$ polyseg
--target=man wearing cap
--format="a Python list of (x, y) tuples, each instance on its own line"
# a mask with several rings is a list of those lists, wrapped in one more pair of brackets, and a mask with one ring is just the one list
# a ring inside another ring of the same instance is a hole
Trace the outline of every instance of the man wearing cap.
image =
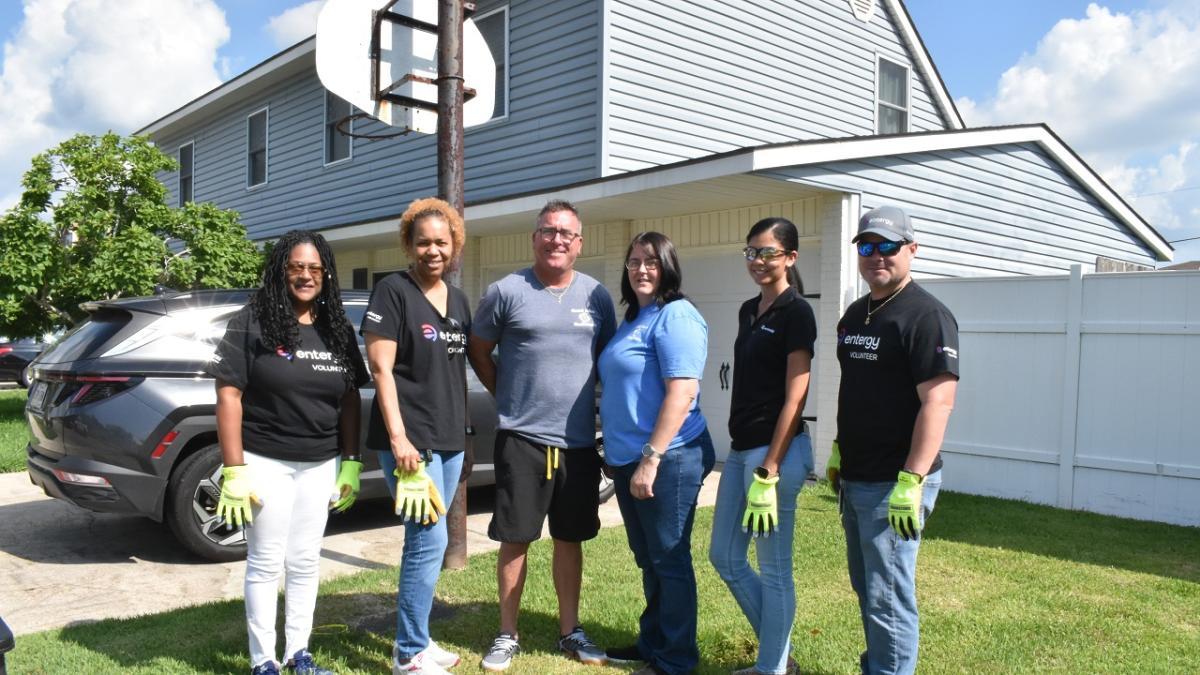
[(862, 215), (855, 238), (859, 271), (870, 292), (850, 305), (836, 327), (841, 376), (837, 422), (838, 431), (827, 473), (836, 492), (846, 537), (849, 577), (858, 597), (867, 645), (859, 662), (863, 673), (914, 673), (917, 662), (919, 631), (915, 586), (916, 563), (922, 527), (934, 507), (942, 476), (939, 452), (954, 401), (959, 371), (957, 323), (950, 310), (912, 280), (909, 269), (918, 249), (910, 217), (898, 207), (882, 206)]

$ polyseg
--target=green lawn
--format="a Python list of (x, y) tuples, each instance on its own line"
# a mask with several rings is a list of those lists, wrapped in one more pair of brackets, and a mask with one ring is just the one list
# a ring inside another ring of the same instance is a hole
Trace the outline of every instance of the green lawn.
[(24, 388), (14, 390), (0, 390), (0, 473), (23, 471), (25, 467), (25, 450), (28, 439), (28, 432), (23, 413), (27, 393)]
[[(1200, 531), (957, 494), (944, 494), (927, 530), (919, 565), (923, 636), (920, 673), (1200, 673)], [(129, 620), (100, 622), (20, 637), (8, 663), (12, 673), (122, 673), (247, 672), (242, 603), (223, 602)], [(806, 673), (854, 673), (862, 640), (855, 602), (846, 577), (840, 532), (831, 493), (821, 486), (804, 490), (800, 499), (795, 568), (799, 599), (792, 651)], [(330, 581), (322, 586), (312, 647), (322, 663), (340, 673), (385, 673), (394, 623), (394, 568)], [(642, 604), (639, 577), (619, 527), (587, 544), (582, 612), (585, 625), (596, 640), (609, 645), (630, 643)], [(478, 658), (497, 628), (493, 553), (471, 557), (469, 569), (443, 575), (432, 630), (437, 640), (464, 653), (458, 673), (479, 673)], [(705, 559), (712, 509), (699, 511), (694, 544), (701, 602), (700, 637), (703, 673), (724, 673), (753, 661), (754, 639), (734, 602)], [(521, 623), (523, 649), (511, 673), (618, 672), (577, 666), (555, 654), (555, 606), (546, 541), (534, 546)]]

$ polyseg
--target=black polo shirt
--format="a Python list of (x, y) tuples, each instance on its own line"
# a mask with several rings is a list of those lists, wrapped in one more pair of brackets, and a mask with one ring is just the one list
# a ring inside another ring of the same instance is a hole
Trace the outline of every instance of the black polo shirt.
[[(448, 284), (447, 314), (444, 318), (433, 306), (406, 270), (388, 276), (375, 285), (360, 330), (363, 334), (371, 333), (396, 341), (397, 345), (393, 374), (407, 438), (416, 448), (459, 452), (465, 448), (466, 364), (465, 351), (471, 318), (468, 300), (462, 290)], [(389, 450), (389, 435), (376, 398), (371, 410), (366, 447), (377, 450)]]
[(732, 449), (745, 450), (770, 444), (786, 395), (787, 358), (793, 351), (804, 350), (813, 355), (816, 336), (816, 322), (811, 306), (794, 288), (788, 287), (761, 316), (755, 316), (761, 295), (750, 299), (741, 306), (738, 317), (738, 332), (734, 347), (734, 364), (729, 427)]
[[(291, 354), (280, 346), (263, 344), (260, 325), (251, 306), (246, 306), (232, 317), (212, 359), (204, 366), (207, 373), (242, 390), (242, 443), (245, 451), (275, 459), (290, 461), (324, 461), (337, 455), (340, 405), (349, 388), (343, 376), (343, 368), (313, 325), (299, 324), (299, 347)], [(348, 355), (355, 385), (362, 386), (369, 378), (350, 323), (343, 326), (351, 349)]]
[[(841, 475), (846, 480), (869, 481), (894, 481), (909, 455), (915, 422), (921, 405), (916, 386), (944, 373), (959, 376), (959, 340), (957, 322), (947, 307), (912, 281), (866, 322), (867, 295), (852, 303), (838, 324), (837, 351), (841, 372), (837, 425), (841, 459)], [(935, 471), (943, 465), (939, 454), (929, 472)]]

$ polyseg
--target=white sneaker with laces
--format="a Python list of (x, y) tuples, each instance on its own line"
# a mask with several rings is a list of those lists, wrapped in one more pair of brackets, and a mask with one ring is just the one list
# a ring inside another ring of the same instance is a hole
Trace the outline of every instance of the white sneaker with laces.
[(460, 664), (460, 658), (458, 654), (446, 650), (431, 639), (423, 653), (425, 653), (436, 663), (443, 668), (450, 668)]
[(512, 658), (520, 649), (516, 636), (504, 633), (498, 633), (486, 655), (482, 658), (481, 665), (487, 671), (504, 671), (511, 665)]
[(436, 662), (427, 649), (406, 660), (399, 659), (393, 650), (392, 669), (392, 675), (453, 675)]
[(587, 665), (605, 665), (608, 661), (605, 651), (594, 643), (586, 634), (581, 626), (576, 626), (570, 633), (562, 637), (558, 643), (559, 649), (568, 655)]

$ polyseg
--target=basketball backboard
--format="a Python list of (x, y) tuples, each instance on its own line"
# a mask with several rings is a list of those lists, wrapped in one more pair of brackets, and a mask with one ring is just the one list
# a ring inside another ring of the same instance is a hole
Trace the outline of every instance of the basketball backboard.
[[(437, 112), (387, 101), (382, 95), (388, 92), (436, 105), (437, 101), (437, 35), (391, 21), (379, 19), (376, 14), (390, 12), (432, 25), (437, 24), (438, 0), (328, 0), (318, 15), (316, 61), (319, 78), (326, 88), (364, 112), (389, 125), (407, 128), (420, 133), (436, 133)], [(480, 124), (491, 118), (495, 94), (495, 62), (483, 36), (469, 18), (463, 25), (463, 52), (464, 87), (475, 92), (463, 106), (464, 128)], [(371, 50), (377, 24), (378, 28), (378, 50)]]

